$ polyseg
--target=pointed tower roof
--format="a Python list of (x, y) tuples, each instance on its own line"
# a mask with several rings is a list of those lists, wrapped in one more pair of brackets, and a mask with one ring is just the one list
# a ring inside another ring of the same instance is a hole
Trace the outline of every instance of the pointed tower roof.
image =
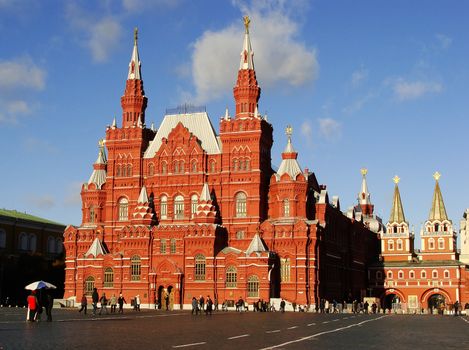
[(140, 192), (140, 194), (137, 202), (138, 204), (142, 204), (149, 203), (148, 195), (147, 194), (146, 188), (147, 187), (143, 186)]
[(430, 221), (435, 220), (448, 220), (448, 218), (445, 207), (443, 199), (439, 185), (439, 179), (442, 175), (438, 172), (434, 172), (436, 173), (432, 176), (434, 177), (436, 182), (433, 196), (432, 207), (429, 215), (429, 219)]
[(389, 222), (392, 223), (401, 223), (405, 222), (405, 218), (402, 204), (399, 190), (398, 185), (400, 178), (396, 175), (393, 179), (395, 186), (393, 199), (393, 203), (390, 216)]
[(141, 63), (139, 57), (137, 42), (138, 40), (138, 30), (136, 27), (134, 30), (134, 44), (131, 59), (129, 65), (128, 79), (141, 79)]
[(85, 257), (91, 255), (95, 258), (100, 255), (104, 255), (108, 253), (106, 249), (98, 237), (96, 237), (88, 250), (85, 255)]
[(99, 150), (98, 157), (96, 161), (93, 166), (93, 171), (88, 181), (88, 184), (95, 184), (98, 189), (101, 189), (102, 185), (106, 182), (106, 169), (107, 159), (105, 154), (104, 147), (105, 141), (100, 139), (99, 144)]
[(208, 184), (206, 181), (203, 186), (202, 192), (199, 200), (202, 201), (211, 201), (211, 197)]
[(276, 174), (278, 180), (285, 173), (289, 174), (292, 179), (296, 179), (297, 175), (302, 173), (301, 168), (297, 160), (297, 153), (294, 149), (291, 142), (292, 128), (289, 124), (286, 129), (286, 134), (288, 138), (287, 144), (282, 155), (282, 161), (278, 170)]
[(267, 248), (264, 244), (258, 233), (256, 233), (251, 242), (247, 250), (246, 251), (246, 255), (249, 255), (254, 252), (267, 252), (268, 250)]
[(253, 58), (254, 53), (253, 53), (250, 40), (249, 31), (250, 20), (248, 16), (244, 16), (245, 33), (244, 38), (243, 48), (240, 55), (241, 56), (239, 69), (254, 69), (254, 65)]
[(361, 193), (360, 191), (358, 198), (360, 206), (361, 205), (366, 205), (371, 204), (370, 195), (368, 191), (366, 177), (368, 171), (365, 167), (361, 169), (362, 178)]

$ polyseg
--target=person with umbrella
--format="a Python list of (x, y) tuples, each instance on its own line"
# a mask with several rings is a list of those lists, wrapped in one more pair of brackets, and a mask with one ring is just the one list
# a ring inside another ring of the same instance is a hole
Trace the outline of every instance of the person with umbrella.
[(38, 305), (38, 301), (36, 295), (36, 290), (32, 290), (30, 295), (27, 297), (28, 311), (28, 315), (27, 320), (34, 323), (35, 319)]
[[(28, 284), (25, 288), (26, 290), (30, 290), (32, 291), (31, 295), (27, 298), (28, 303), (29, 313), (29, 320), (33, 322), (36, 318), (40, 318), (40, 314), (42, 311), (42, 305), (39, 303), (45, 301), (37, 298), (36, 293), (37, 290), (41, 291), (43, 289), (56, 289), (56, 286), (50, 283), (40, 280), (42, 281), (38, 281)], [(46, 312), (48, 312), (48, 316), (47, 320), (50, 321), (52, 320), (51, 315), (51, 310), (53, 303), (51, 295), (49, 300), (45, 300), (47, 301), (46, 308)], [(31, 306), (35, 307), (34, 308), (34, 317), (35, 318), (31, 319)]]

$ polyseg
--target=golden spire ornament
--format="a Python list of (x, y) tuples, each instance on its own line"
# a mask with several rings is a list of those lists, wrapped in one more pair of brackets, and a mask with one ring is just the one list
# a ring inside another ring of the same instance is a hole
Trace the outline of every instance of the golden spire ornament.
[(397, 185), (399, 183), (400, 179), (396, 174), (393, 178), (393, 182)]
[(134, 42), (136, 45), (138, 38), (138, 29), (136, 26), (134, 29)]
[(437, 170), (433, 175), (434, 179), (437, 181), (439, 181), (439, 179), (441, 176), (441, 175)]
[(368, 171), (367, 168), (363, 168), (359, 171), (361, 171), (362, 176), (366, 176)]
[(248, 33), (249, 33), (249, 29), (250, 21), (249, 15), (248, 17), (247, 15), (243, 17), (245, 28), (245, 32)]

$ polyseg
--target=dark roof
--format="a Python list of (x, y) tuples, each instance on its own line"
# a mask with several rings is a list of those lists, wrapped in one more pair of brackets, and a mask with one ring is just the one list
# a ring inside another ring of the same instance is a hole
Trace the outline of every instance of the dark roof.
[(0, 216), (11, 218), (19, 219), (38, 223), (49, 224), (63, 226), (65, 227), (65, 225), (60, 223), (49, 220), (32, 215), (25, 213), (19, 212), (15, 210), (0, 209)]

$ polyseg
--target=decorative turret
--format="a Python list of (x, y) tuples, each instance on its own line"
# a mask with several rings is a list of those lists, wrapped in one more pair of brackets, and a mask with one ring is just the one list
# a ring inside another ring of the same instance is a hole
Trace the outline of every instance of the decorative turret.
[(448, 218), (445, 207), (439, 184), (439, 180), (441, 175), (438, 171), (433, 176), (435, 180), (435, 186), (433, 195), (432, 206), (430, 211), (429, 218), (424, 224), (421, 234), (422, 247), (421, 248), (422, 253), (420, 257), (423, 260), (456, 260), (456, 240), (457, 234), (453, 231), (452, 222)]
[(362, 179), (361, 192), (359, 193), (358, 198), (359, 205), (361, 209), (363, 215), (372, 215), (374, 210), (374, 205), (371, 204), (370, 194), (368, 191), (366, 176), (368, 171), (365, 167), (361, 169)]
[(96, 161), (93, 166), (93, 171), (88, 181), (88, 185), (94, 184), (97, 189), (102, 189), (101, 188), (106, 181), (106, 166), (107, 162), (106, 155), (104, 149), (105, 140), (99, 140), (99, 150), (98, 157)]
[(215, 206), (213, 206), (211, 197), (208, 184), (204, 183), (202, 190), (201, 195), (198, 202), (197, 210), (195, 214), (195, 221), (198, 223), (215, 223), (216, 219), (216, 210)]
[(400, 178), (396, 175), (393, 179), (395, 185), (394, 190), (393, 203), (389, 221), (386, 226), (386, 233), (382, 233), (381, 238), (381, 248), (382, 256), (385, 261), (411, 261), (414, 253), (414, 238), (413, 234), (409, 232), (409, 226), (405, 219), (401, 198), (398, 185)]
[(145, 95), (143, 87), (143, 82), (141, 76), (141, 63), (139, 58), (137, 42), (138, 40), (138, 31), (135, 27), (134, 34), (134, 45), (131, 58), (129, 65), (128, 76), (126, 84), (126, 88), (124, 94), (121, 98), (121, 104), (123, 111), (122, 127), (126, 128), (134, 126), (140, 121), (141, 125), (145, 123), (145, 110), (147, 106), (147, 98)]
[(145, 185), (141, 189), (138, 200), (137, 201), (137, 205), (134, 210), (132, 221), (135, 224), (151, 225), (154, 220), (154, 214), (153, 210), (149, 205), (149, 200)]
[(287, 144), (282, 154), (282, 161), (278, 170), (276, 174), (277, 179), (280, 179), (284, 174), (288, 174), (291, 178), (291, 179), (295, 180), (298, 175), (303, 173), (302, 172), (301, 168), (297, 160), (298, 153), (294, 149), (292, 145), (291, 138), (293, 130), (289, 124), (285, 130), (287, 137)]
[(237, 80), (236, 84), (233, 90), (236, 106), (236, 118), (245, 118), (254, 117), (255, 112), (260, 95), (261, 90), (258, 84), (254, 67), (253, 54), (250, 40), (249, 31), (250, 20), (248, 16), (244, 16), (245, 31), (244, 40)]

